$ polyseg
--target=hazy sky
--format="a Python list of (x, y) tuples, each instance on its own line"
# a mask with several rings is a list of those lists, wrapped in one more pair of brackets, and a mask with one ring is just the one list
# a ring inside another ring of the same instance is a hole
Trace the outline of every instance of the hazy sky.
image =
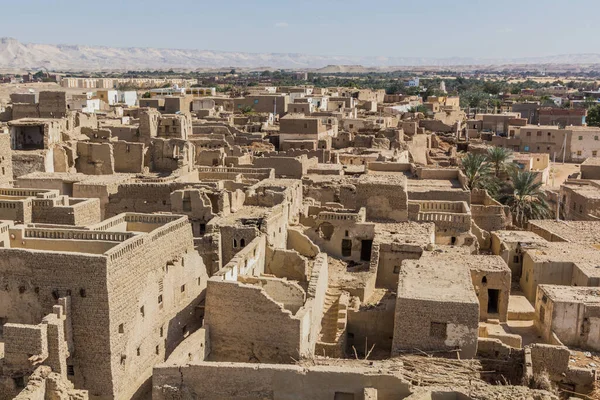
[(23, 42), (37, 43), (176, 48), (256, 52), (275, 52), (342, 55), (429, 57), (506, 57), (539, 56), (576, 53), (600, 53), (600, 0), (440, 0), (418, 1), (390, 0), (209, 0), (124, 0), (78, 1), (56, 0), (0, 0), (2, 19), (0, 23), (0, 37), (13, 37)]

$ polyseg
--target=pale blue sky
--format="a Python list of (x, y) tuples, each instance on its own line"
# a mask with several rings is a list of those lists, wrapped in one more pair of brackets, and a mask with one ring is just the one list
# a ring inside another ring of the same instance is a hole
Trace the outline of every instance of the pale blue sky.
[(199, 0), (103, 0), (99, 1), (37, 0), (0, 0), (0, 37), (13, 37), (23, 42), (37, 43), (176, 48), (258, 52), (275, 52), (340, 55), (428, 57), (506, 57), (539, 56), (579, 53), (600, 53), (600, 0), (440, 0), (418, 1), (390, 0), (213, 0), (209, 1)]

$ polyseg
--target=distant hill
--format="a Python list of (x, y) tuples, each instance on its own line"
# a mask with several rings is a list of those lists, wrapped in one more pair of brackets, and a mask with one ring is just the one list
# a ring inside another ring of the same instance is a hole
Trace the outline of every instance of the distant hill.
[(388, 70), (394, 67), (419, 66), (433, 66), (437, 67), (470, 65), (495, 66), (519, 64), (545, 65), (568, 64), (572, 65), (587, 64), (600, 64), (600, 54), (579, 54), (503, 59), (463, 58), (425, 58), (386, 56), (378, 57), (318, 55), (311, 55), (295, 53), (260, 53), (228, 52), (205, 50), (162, 49), (154, 48), (123, 48), (96, 46), (70, 45), (55, 45), (22, 43), (12, 38), (0, 38), (0, 69), (38, 69), (45, 68), (49, 70), (112, 70), (157, 69), (212, 69), (233, 67), (254, 69), (263, 68), (308, 69), (322, 69), (321, 72), (358, 72), (380, 68)]

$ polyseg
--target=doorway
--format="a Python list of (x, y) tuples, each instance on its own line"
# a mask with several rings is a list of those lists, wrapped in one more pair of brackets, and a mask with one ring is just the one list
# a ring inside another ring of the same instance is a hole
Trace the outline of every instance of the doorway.
[(361, 243), (361, 261), (370, 261), (371, 259), (372, 248), (373, 240), (362, 240)]
[(499, 299), (499, 292), (501, 291), (494, 289), (488, 289), (488, 302), (487, 313), (490, 314), (497, 314), (499, 311), (498, 303)]

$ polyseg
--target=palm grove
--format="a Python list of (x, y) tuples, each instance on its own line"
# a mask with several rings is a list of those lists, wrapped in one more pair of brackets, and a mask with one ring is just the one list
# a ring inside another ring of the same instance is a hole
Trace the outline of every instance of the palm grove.
[(517, 165), (511, 162), (512, 152), (508, 149), (497, 147), (490, 147), (485, 154), (468, 153), (462, 157), (462, 169), (466, 177), (468, 189), (485, 189), (502, 204), (509, 206), (517, 226), (523, 226), (531, 219), (542, 219), (551, 217), (551, 211), (545, 195), (541, 187), (542, 183), (536, 180), (537, 175), (533, 172), (520, 170)]

